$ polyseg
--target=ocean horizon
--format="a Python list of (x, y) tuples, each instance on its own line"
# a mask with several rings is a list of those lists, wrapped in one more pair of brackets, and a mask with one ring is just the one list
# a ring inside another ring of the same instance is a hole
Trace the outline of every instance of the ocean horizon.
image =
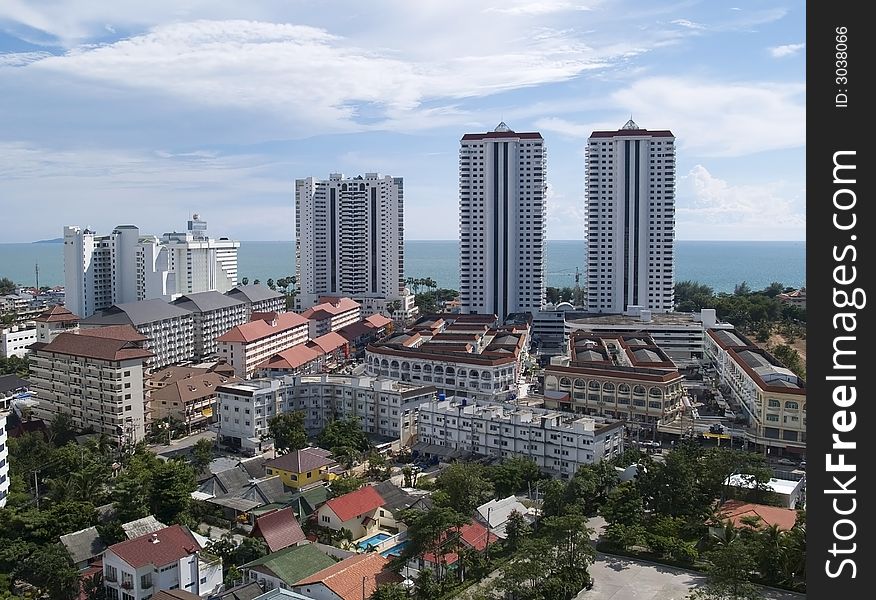
[[(676, 281), (693, 280), (709, 286), (717, 292), (732, 292), (737, 284), (745, 281), (751, 290), (763, 289), (776, 280), (791, 288), (805, 285), (805, 241), (740, 241), (676, 240)], [(39, 264), (39, 283), (46, 286), (63, 285), (63, 244), (49, 242), (37, 243), (0, 243), (0, 277), (7, 277), (18, 284), (34, 285), (36, 280), (35, 265)], [(432, 278), (442, 287), (458, 289), (458, 240), (407, 240), (405, 244), (405, 277)], [(277, 279), (294, 274), (294, 241), (242, 241), (238, 256), (238, 278), (247, 277), (251, 282), (257, 279), (264, 283), (270, 278)], [(581, 284), (585, 283), (584, 271), (586, 260), (585, 240), (547, 240), (547, 285), (553, 287), (574, 286), (576, 267), (579, 271)]]

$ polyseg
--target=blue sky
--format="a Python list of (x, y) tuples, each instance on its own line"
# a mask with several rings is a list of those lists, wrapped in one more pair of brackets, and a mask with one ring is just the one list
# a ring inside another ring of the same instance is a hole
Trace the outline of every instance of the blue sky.
[(548, 147), (549, 239), (584, 238), (584, 145), (592, 130), (619, 128), (632, 115), (641, 128), (671, 129), (678, 139), (677, 232), (678, 239), (803, 240), (805, 227), (805, 8), (801, 2), (535, 0), (394, 0), (363, 2), (272, 0), (44, 0), (3, 0), (0, 7), (0, 196), (6, 224), (4, 243), (58, 237), (64, 224), (88, 225), (102, 232), (125, 222), (155, 234), (183, 226), (189, 212), (200, 212), (214, 234), (249, 240), (291, 239), (294, 231), (294, 178), (375, 172), (405, 177), (407, 239), (456, 239), (458, 222), (458, 144), (463, 133), (492, 130), (502, 119), (516, 131), (541, 131)]

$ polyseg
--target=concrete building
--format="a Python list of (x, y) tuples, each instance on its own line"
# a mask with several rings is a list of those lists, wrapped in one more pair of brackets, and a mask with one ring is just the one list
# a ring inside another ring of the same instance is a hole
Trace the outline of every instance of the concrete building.
[(131, 325), (148, 339), (146, 347), (154, 354), (147, 366), (150, 370), (154, 370), (194, 359), (195, 342), (193, 314), (189, 311), (160, 299), (151, 299), (128, 303), (116, 304), (80, 321), (80, 328), (84, 330), (117, 325)]
[(75, 314), (86, 317), (115, 304), (158, 298), (170, 301), (182, 294), (209, 291), (227, 292), (237, 284), (237, 253), (239, 242), (221, 238), (217, 240), (207, 237), (206, 223), (194, 214), (186, 232), (165, 233), (162, 237), (141, 234), (138, 228), (132, 225), (119, 225), (109, 235), (99, 235), (90, 229), (71, 226), (64, 227), (65, 306)]
[(529, 331), (528, 326), (496, 327), (494, 315), (442, 314), (423, 318), (407, 331), (397, 333), (367, 346), (365, 354), (366, 371), (369, 375), (385, 377), (414, 384), (431, 385), (447, 395), (458, 395), (476, 399), (502, 401), (514, 398), (518, 393), (518, 384), (528, 355)]
[(714, 364), (720, 384), (730, 393), (730, 405), (747, 421), (746, 439), (758, 448), (799, 455), (805, 453), (806, 443), (806, 393), (805, 382), (766, 351), (758, 347), (738, 332), (734, 331), (709, 329), (705, 341), (706, 357)]
[(9, 471), (7, 418), (12, 411), (12, 401), (18, 395), (27, 391), (27, 382), (14, 375), (1, 375), (0, 380), (0, 508), (5, 506), (10, 486)]
[(55, 414), (64, 413), (71, 417), (73, 426), (80, 431), (92, 428), (95, 432), (108, 434), (119, 444), (135, 443), (143, 438), (145, 431), (144, 364), (154, 356), (145, 346), (146, 338), (129, 325), (82, 330), (78, 333), (61, 333), (50, 343), (37, 342), (31, 346), (31, 388), (36, 394), (39, 404), (33, 409), (36, 417), (50, 422)]
[(309, 322), (299, 314), (289, 312), (253, 313), (251, 321), (234, 327), (216, 338), (219, 357), (232, 366), (237, 376), (243, 378), (250, 377), (259, 365), (274, 355), (292, 347), (307, 342), (309, 334)]
[(148, 400), (151, 420), (161, 420), (170, 417), (185, 424), (189, 430), (202, 428), (218, 420), (218, 400), (216, 389), (223, 385), (238, 382), (238, 378), (225, 372), (218, 372), (210, 369), (187, 367), (170, 367), (150, 374), (147, 385), (150, 389)]
[(665, 312), (674, 310), (675, 138), (670, 130), (641, 130), (631, 118), (621, 129), (614, 131), (594, 131), (589, 138), (586, 150), (587, 244), (587, 310), (599, 313), (624, 313), (632, 305), (656, 312)]
[(59, 333), (68, 332), (74, 332), (78, 331), (80, 318), (63, 306), (56, 305), (48, 308), (35, 319), (37, 330), (37, 341), (44, 343), (51, 342)]
[[(289, 591), (296, 582), (323, 569), (336, 564), (336, 560), (324, 552), (318, 544), (307, 543), (299, 545), (288, 547), (245, 564), (239, 567), (246, 582), (256, 582), (265, 591), (276, 590), (284, 592), (283, 600), (290, 600), (285, 594), (294, 592)], [(303, 599), (312, 600), (312, 596), (303, 596), (296, 594), (291, 600)]]
[(361, 305), (350, 298), (341, 298), (323, 297), (318, 304), (301, 312), (302, 316), (310, 321), (310, 338), (314, 339), (330, 332), (334, 332), (346, 326), (360, 321), (362, 317)]
[(404, 187), (402, 178), (371, 173), (347, 179), (343, 174), (334, 173), (325, 181), (311, 177), (295, 180), (296, 236), (296, 271), (299, 293), (295, 299), (296, 310), (302, 311), (319, 303), (322, 296), (347, 296), (361, 303), (364, 314), (389, 314), (388, 306), (397, 300), (400, 305), (395, 318), (411, 316), (414, 312), (413, 296), (404, 286)]
[(192, 294), (185, 294), (171, 303), (192, 313), (194, 330), (194, 356), (200, 360), (217, 355), (218, 350), (216, 339), (234, 327), (246, 323), (249, 318), (246, 303), (215, 291), (209, 291)]
[(541, 133), (515, 133), (503, 122), (493, 132), (466, 134), (462, 137), (459, 158), (460, 212), (460, 313), (496, 314), (502, 322), (510, 313), (538, 311), (545, 303), (546, 195), (546, 150)]
[(217, 390), (220, 408), (220, 441), (229, 446), (239, 448), (250, 454), (270, 449), (271, 444), (263, 440), (268, 434), (268, 423), (272, 417), (287, 412), (302, 411), (305, 416), (305, 426), (311, 433), (318, 433), (330, 420), (351, 417), (359, 418), (364, 432), (397, 440), (402, 432), (408, 432), (412, 409), (435, 395), (435, 388), (427, 385), (415, 385), (365, 376), (323, 375), (314, 376), (290, 376), (273, 379), (255, 379), (231, 385), (220, 386)]
[(33, 324), (15, 325), (0, 329), (0, 357), (8, 358), (14, 356), (19, 358), (23, 358), (27, 355), (29, 346), (37, 341), (37, 327)]
[(161, 590), (183, 590), (205, 598), (220, 590), (222, 585), (222, 559), (206, 552), (189, 530), (179, 525), (174, 525), (146, 535), (110, 546), (103, 555), (103, 580), (107, 598), (111, 600), (146, 600)]
[(261, 284), (248, 284), (246, 285), (238, 285), (225, 294), (231, 298), (245, 303), (247, 307), (247, 319), (251, 318), (251, 315), (255, 313), (282, 312), (286, 310), (286, 306), (285, 299), (282, 293), (271, 289)]
[(679, 414), (685, 394), (682, 375), (666, 354), (650, 337), (640, 334), (592, 334), (577, 331), (571, 339), (568, 357), (552, 360), (551, 364), (545, 367), (544, 384), (545, 407), (624, 421), (634, 428), (640, 425), (650, 428), (673, 419)]
[(319, 526), (339, 531), (346, 529), (351, 531), (353, 540), (378, 532), (378, 510), (384, 505), (385, 501), (374, 486), (366, 485), (357, 490), (329, 500), (317, 510), (317, 522)]
[(414, 425), (416, 429), (416, 443), (442, 447), (448, 451), (464, 451), (477, 455), (501, 457), (522, 457), (534, 460), (543, 472), (564, 478), (572, 476), (581, 465), (590, 464), (619, 455), (623, 450), (623, 424), (619, 422), (608, 424), (598, 422), (593, 418), (550, 410), (527, 407), (518, 407), (509, 403), (493, 403), (454, 398), (440, 399), (419, 405)]
[(377, 553), (369, 553), (349, 557), (304, 578), (295, 583), (292, 590), (314, 600), (358, 600), (362, 598), (371, 598), (379, 587), (386, 584), (402, 582), (402, 577), (389, 570), (389, 560)]

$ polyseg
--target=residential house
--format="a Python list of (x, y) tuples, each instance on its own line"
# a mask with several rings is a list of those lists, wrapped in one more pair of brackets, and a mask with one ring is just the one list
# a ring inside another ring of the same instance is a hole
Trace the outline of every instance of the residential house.
[(217, 388), (223, 385), (240, 381), (237, 377), (205, 369), (177, 367), (170, 367), (151, 374), (150, 380), (157, 382), (150, 393), (149, 403), (152, 421), (160, 420), (170, 417), (185, 424), (191, 430), (205, 427), (219, 419)]
[(95, 526), (94, 526), (71, 533), (60, 536), (60, 541), (67, 551), (75, 567), (81, 571), (85, 570), (94, 563), (98, 561), (107, 548), (107, 546), (102, 539)]
[(206, 553), (189, 530), (179, 525), (174, 525), (146, 535), (115, 544), (106, 550), (103, 560), (104, 585), (108, 600), (145, 600), (160, 590), (182, 589), (204, 598), (220, 589), (222, 582), (222, 563), (220, 558)]
[(306, 537), (291, 507), (287, 507), (263, 515), (257, 518), (251, 536), (263, 539), (271, 553), (276, 552), (285, 548), (306, 543)]
[(192, 495), (194, 499), (208, 502), (222, 508), (226, 518), (236, 522), (254, 525), (256, 516), (261, 508), (268, 507), (276, 509), (284, 507), (292, 501), (295, 494), (287, 490), (278, 476), (273, 476), (261, 479), (252, 479), (241, 469), (236, 467), (216, 474), (200, 485)]
[(514, 512), (519, 513), (527, 523), (533, 523), (535, 519), (534, 510), (526, 507), (513, 495), (503, 499), (493, 499), (476, 508), (477, 513), (476, 517), (480, 523), (488, 527), (489, 531), (501, 539), (507, 538), (506, 529), (510, 515)]
[(797, 517), (797, 511), (793, 509), (746, 502), (741, 500), (731, 499), (722, 503), (716, 512), (716, 519), (719, 523), (709, 523), (710, 534), (720, 535), (723, 529), (722, 525), (729, 523), (735, 528), (739, 528), (745, 525), (745, 521), (751, 518), (757, 521), (757, 528), (765, 528), (775, 525), (781, 530), (789, 530), (794, 527)]
[[(475, 521), (471, 521), (459, 529), (459, 539), (463, 548), (469, 548), (481, 552), (485, 552), (489, 546), (497, 541), (498, 537), (490, 532), (481, 524)], [(456, 564), (459, 559), (459, 553), (451, 551), (440, 555), (436, 555), (432, 553), (426, 553), (419, 557), (412, 558), (408, 565), (412, 569), (419, 571), (427, 568), (435, 572), (443, 571)]]
[(379, 511), (385, 502), (377, 490), (371, 486), (365, 486), (360, 489), (329, 500), (317, 510), (317, 521), (320, 526), (329, 528), (338, 531), (345, 529), (350, 531), (354, 540), (377, 531), (379, 522)]
[(338, 464), (331, 456), (330, 451), (315, 447), (310, 447), (299, 450), (295, 450), (266, 462), (265, 467), (267, 475), (279, 475), (284, 484), (291, 488), (301, 488), (320, 481), (331, 481), (333, 474), (329, 472), (332, 467)]
[(359, 600), (370, 597), (380, 585), (402, 582), (401, 577), (387, 569), (389, 560), (377, 553), (369, 553), (352, 556), (301, 579), (293, 585), (293, 590), (317, 600)]
[(246, 582), (256, 582), (266, 590), (278, 588), (283, 589), (292, 589), (293, 585), (298, 581), (336, 564), (335, 560), (323, 551), (315, 544), (308, 543), (302, 545), (290, 546), (277, 552), (273, 552), (261, 558), (241, 566), (240, 569)]
[(127, 539), (132, 540), (164, 529), (168, 526), (158, 521), (152, 514), (148, 516), (125, 523), (121, 525), (123, 531)]
[(399, 520), (399, 511), (410, 509), (428, 510), (432, 505), (430, 497), (426, 494), (415, 496), (398, 487), (389, 480), (385, 480), (373, 486), (383, 499), (385, 503), (378, 510), (378, 523), (380, 529), (390, 532), (398, 532), (406, 530), (407, 526)]
[(215, 598), (215, 600), (253, 600), (264, 596), (264, 592), (257, 582), (246, 582), (241, 584), (220, 592)]

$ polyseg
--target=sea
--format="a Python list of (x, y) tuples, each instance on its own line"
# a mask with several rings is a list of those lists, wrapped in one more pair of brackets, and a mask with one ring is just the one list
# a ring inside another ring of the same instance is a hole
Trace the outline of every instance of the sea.
[[(776, 281), (790, 287), (805, 286), (805, 241), (701, 241), (677, 240), (676, 245), (676, 281), (692, 280), (709, 286), (716, 292), (732, 292), (737, 284), (745, 282), (751, 290), (763, 289)], [(39, 269), (39, 285), (44, 286), (63, 285), (63, 246), (59, 243), (0, 243), (0, 275), (22, 285), (35, 285), (37, 265)], [(454, 241), (424, 241), (410, 240), (405, 243), (406, 277), (431, 278), (441, 287), (458, 289), (458, 243)], [(294, 274), (294, 241), (242, 241), (238, 256), (239, 277), (264, 282)], [(585, 245), (584, 240), (548, 240), (547, 245), (547, 285), (554, 287), (575, 286), (576, 268), (584, 285)]]

